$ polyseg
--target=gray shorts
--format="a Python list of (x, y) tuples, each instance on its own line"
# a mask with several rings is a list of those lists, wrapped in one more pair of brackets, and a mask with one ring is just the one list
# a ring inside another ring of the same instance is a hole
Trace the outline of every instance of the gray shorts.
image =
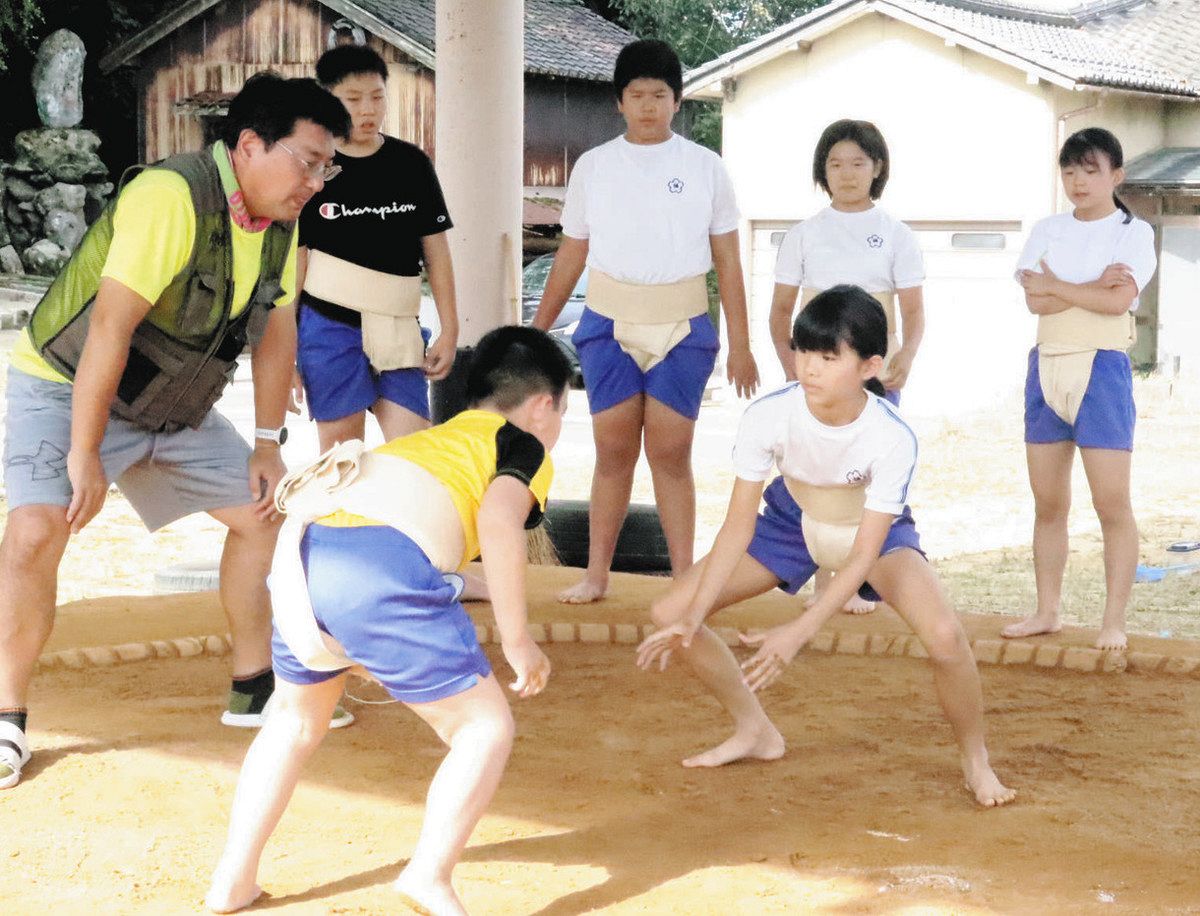
[[(199, 428), (167, 433), (151, 433), (110, 414), (101, 448), (101, 458), (107, 478), (116, 483), (151, 532), (192, 513), (245, 505), (251, 501), (248, 480), (249, 446), (226, 418), (212, 410)], [(6, 434), (3, 453), (4, 481), (9, 509), (27, 505), (69, 505), (73, 494), (65, 465), (70, 445), (72, 385), (40, 379), (10, 367), (7, 376)]]

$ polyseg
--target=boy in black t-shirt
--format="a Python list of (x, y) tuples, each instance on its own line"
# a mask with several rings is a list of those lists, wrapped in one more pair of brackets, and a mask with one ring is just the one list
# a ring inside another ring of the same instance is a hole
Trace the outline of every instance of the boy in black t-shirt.
[[(452, 225), (433, 165), (420, 147), (380, 134), (386, 112), (387, 65), (373, 49), (358, 45), (341, 45), (326, 52), (317, 63), (317, 79), (345, 104), (354, 124), (350, 142), (339, 143), (335, 162), (343, 171), (310, 200), (300, 218), (298, 267), (299, 305), (298, 371), (324, 452), (336, 442), (365, 437), (365, 411), (374, 413), (386, 441), (429, 426), (428, 381), (446, 377), (455, 357), (458, 329), (453, 270), (445, 232)], [(430, 335), (417, 321), (422, 265), (426, 270), (441, 325), (438, 339), (426, 348)]]

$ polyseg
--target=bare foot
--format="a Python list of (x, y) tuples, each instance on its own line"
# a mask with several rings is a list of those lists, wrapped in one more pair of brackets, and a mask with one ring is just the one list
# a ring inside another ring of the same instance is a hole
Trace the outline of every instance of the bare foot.
[(1113, 627), (1103, 627), (1098, 636), (1095, 643), (1095, 648), (1102, 650), (1124, 651), (1127, 647), (1127, 640), (1126, 635), (1122, 629)]
[(263, 890), (254, 882), (242, 883), (228, 882), (214, 875), (213, 882), (205, 898), (205, 904), (213, 913), (232, 913), (249, 906), (263, 896)]
[(559, 593), (556, 599), (561, 603), (576, 605), (589, 603), (597, 601), (604, 597), (607, 589), (607, 581), (598, 582), (585, 578), (577, 584)]
[(980, 763), (971, 763), (965, 760), (962, 765), (967, 788), (974, 796), (978, 804), (984, 807), (999, 807), (1011, 802), (1016, 796), (1016, 790), (1008, 788), (1002, 784), (986, 760)]
[(1005, 638), (1018, 638), (1037, 635), (1058, 633), (1061, 629), (1061, 624), (1056, 616), (1044, 616), (1035, 614), (1016, 623), (1010, 624), (1002, 628), (1000, 635)]
[(876, 603), (872, 601), (868, 601), (856, 594), (850, 598), (842, 608), (843, 613), (855, 615), (861, 615), (873, 612), (876, 608)]
[(705, 752), (682, 761), (682, 766), (691, 768), (717, 767), (742, 759), (776, 760), (782, 757), (785, 751), (785, 744), (783, 736), (769, 721), (757, 729), (737, 732), (723, 743)]
[[(845, 613), (857, 615), (871, 613), (876, 609), (876, 603), (871, 601), (866, 600), (857, 595), (853, 595), (841, 609)], [(820, 599), (824, 592), (814, 592), (814, 594), (806, 600), (806, 608), (812, 608)]]
[(393, 884), (393, 889), (399, 893), (409, 908), (423, 916), (467, 916), (467, 912), (454, 891), (450, 882), (415, 875), (406, 868)]

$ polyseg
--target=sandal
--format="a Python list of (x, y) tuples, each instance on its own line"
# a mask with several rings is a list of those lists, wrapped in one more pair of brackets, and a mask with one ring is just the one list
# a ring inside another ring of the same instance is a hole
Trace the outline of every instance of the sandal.
[(22, 767), (30, 760), (31, 755), (25, 733), (12, 722), (0, 721), (0, 790), (14, 787), (20, 780)]

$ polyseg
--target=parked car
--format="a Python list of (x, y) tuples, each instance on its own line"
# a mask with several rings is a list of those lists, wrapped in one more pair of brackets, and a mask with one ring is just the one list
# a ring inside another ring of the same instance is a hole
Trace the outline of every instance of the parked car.
[[(571, 338), (582, 315), (585, 304), (588, 276), (587, 267), (584, 271), (560, 314), (549, 331), (550, 335), (563, 350), (570, 362), (573, 371), (571, 385), (576, 388), (583, 388), (583, 382), (577, 352)], [(546, 254), (536, 258), (525, 267), (522, 276), (522, 324), (529, 325), (533, 320), (554, 260), (554, 254)]]

